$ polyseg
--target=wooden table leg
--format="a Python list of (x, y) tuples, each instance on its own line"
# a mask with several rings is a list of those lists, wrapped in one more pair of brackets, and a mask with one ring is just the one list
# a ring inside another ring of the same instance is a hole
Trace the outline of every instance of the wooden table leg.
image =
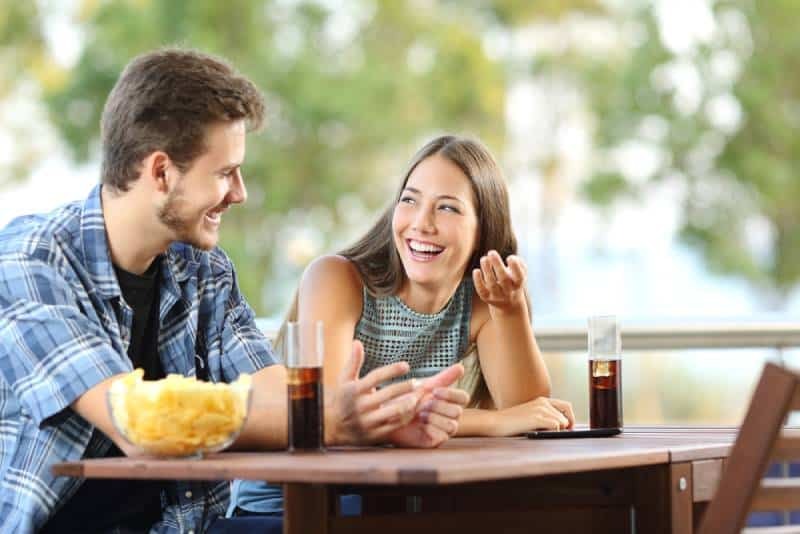
[(691, 462), (657, 465), (638, 469), (635, 479), (635, 532), (652, 534), (691, 534), (693, 530), (692, 516), (693, 512)]
[(315, 533), (327, 534), (330, 515), (330, 503), (329, 490), (325, 485), (295, 483), (283, 484), (284, 498), (284, 517), (283, 534)]

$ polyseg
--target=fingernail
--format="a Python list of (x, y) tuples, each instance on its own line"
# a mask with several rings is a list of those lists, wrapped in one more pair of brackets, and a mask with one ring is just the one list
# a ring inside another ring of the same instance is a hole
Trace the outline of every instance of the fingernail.
[(418, 389), (421, 385), (422, 384), (420, 380), (415, 378), (411, 380), (412, 389), (414, 390)]
[(429, 412), (425, 411), (419, 413), (419, 417), (420, 419), (423, 423), (427, 423), (429, 418)]

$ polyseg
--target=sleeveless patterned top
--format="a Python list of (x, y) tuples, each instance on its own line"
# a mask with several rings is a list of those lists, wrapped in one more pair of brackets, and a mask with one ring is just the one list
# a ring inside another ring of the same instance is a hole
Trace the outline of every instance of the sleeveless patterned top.
[(447, 305), (436, 314), (422, 314), (411, 309), (396, 295), (377, 298), (369, 294), (365, 286), (363, 290), (363, 311), (355, 330), (355, 338), (364, 343), (365, 361), (361, 371), (361, 377), (378, 367), (400, 361), (407, 361), (411, 369), (407, 375), (396, 380), (428, 377), (457, 362), (461, 358), (469, 343), (469, 330), (472, 307), (473, 287), (472, 280), (468, 278), (463, 280)]

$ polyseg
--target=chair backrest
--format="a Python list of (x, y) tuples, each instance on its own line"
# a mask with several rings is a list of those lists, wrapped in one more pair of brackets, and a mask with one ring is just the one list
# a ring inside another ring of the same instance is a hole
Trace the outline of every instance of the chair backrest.
[(700, 534), (728, 534), (739, 533), (743, 527), (750, 511), (783, 510), (800, 509), (800, 479), (785, 478), (781, 479), (762, 478), (771, 462), (780, 462), (800, 458), (800, 431), (783, 428), (789, 413), (794, 410), (800, 410), (800, 375), (769, 362), (765, 366), (756, 388), (716, 491), (704, 514)]

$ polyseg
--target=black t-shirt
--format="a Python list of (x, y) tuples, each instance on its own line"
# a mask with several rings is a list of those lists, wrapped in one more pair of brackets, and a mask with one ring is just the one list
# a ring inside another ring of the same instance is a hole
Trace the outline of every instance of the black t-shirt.
[[(87, 479), (72, 498), (49, 520), (40, 533), (93, 532), (102, 532), (121, 525), (131, 532), (147, 532), (161, 517), (161, 491), (164, 485), (163, 481), (96, 479)], [(134, 366), (144, 369), (146, 379), (154, 380), (165, 376), (158, 352), (159, 310), (159, 286), (160, 258), (157, 258), (143, 275), (136, 275), (114, 266), (124, 300), (133, 310), (133, 320), (128, 355)], [(112, 444), (106, 457), (122, 456), (120, 449)]]
[(151, 265), (146, 272), (141, 275), (134, 274), (115, 266), (115, 271), (124, 299), (132, 309), (134, 314), (128, 355), (133, 364), (134, 368), (142, 368), (145, 372), (145, 379), (153, 380), (165, 377), (158, 353), (159, 309), (159, 287), (160, 259), (156, 259)]

